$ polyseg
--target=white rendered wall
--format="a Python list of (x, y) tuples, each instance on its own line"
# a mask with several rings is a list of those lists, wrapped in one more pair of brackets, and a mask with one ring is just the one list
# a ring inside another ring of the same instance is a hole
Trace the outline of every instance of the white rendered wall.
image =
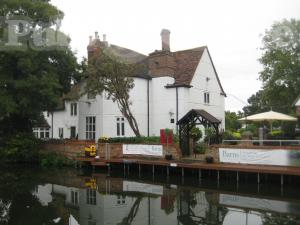
[[(65, 104), (65, 109), (63, 110), (53, 112), (53, 128), (52, 127), (52, 114), (50, 111), (49, 114), (49, 118), (47, 112), (43, 113), (46, 120), (50, 126), (51, 127), (50, 132), (50, 138), (52, 138), (52, 128), (53, 130), (53, 138), (57, 139), (60, 138), (59, 135), (59, 128), (63, 128), (63, 138), (70, 138), (71, 134), (71, 126), (75, 126), (76, 128), (76, 135), (78, 132), (78, 122), (80, 110), (79, 109), (79, 105), (77, 101), (77, 115), (75, 116), (71, 116), (71, 110), (70, 106), (73, 101), (71, 102), (66, 101), (64, 104)], [(73, 102), (76, 103), (76, 101)]]
[(101, 125), (103, 122), (102, 111), (103, 113), (103, 103), (102, 99), (103, 99), (102, 95), (98, 95), (93, 99), (88, 99), (86, 94), (79, 99), (79, 127), (79, 139), (86, 139), (86, 117), (95, 116), (96, 118), (96, 128), (95, 132), (96, 132), (95, 136), (96, 140), (99, 138), (102, 131), (102, 127)]
[[(141, 135), (147, 136), (147, 80), (139, 78), (134, 78), (134, 82), (135, 86), (130, 92), (131, 110), (137, 121)], [(111, 100), (106, 98), (108, 96), (104, 96), (103, 105), (103, 131), (101, 136), (116, 137), (117, 135), (117, 128), (116, 121), (117, 117), (123, 117), (123, 116), (118, 107), (116, 103)], [(125, 117), (125, 136), (135, 136), (135, 135)]]
[[(176, 88), (164, 88), (168, 84), (174, 84), (174, 78), (168, 77), (160, 77), (158, 78), (154, 78), (151, 80), (150, 105), (150, 135), (159, 136), (160, 134), (160, 129), (163, 129), (167, 128), (176, 130)], [(170, 122), (171, 118), (174, 118), (175, 122), (173, 123)], [(170, 111), (174, 115), (170, 116)]]
[[(100, 136), (117, 137), (117, 132), (116, 117), (123, 117), (116, 103), (107, 98), (107, 94), (103, 93), (102, 95), (97, 95), (95, 99), (88, 99), (86, 95), (81, 97), (78, 102), (77, 116), (71, 116), (70, 111), (70, 102), (66, 102), (66, 110), (54, 112), (53, 129), (54, 138), (59, 138), (58, 130), (59, 126), (64, 128), (64, 138), (70, 138), (70, 127), (75, 125), (80, 139), (86, 139), (86, 116), (96, 116), (96, 141)], [(217, 118), (222, 121), (223, 130), (225, 126), (225, 98), (221, 93), (221, 88), (219, 84), (210, 58), (207, 50), (205, 50), (195, 72), (195, 74), (191, 83), (192, 88), (178, 87), (178, 117), (179, 121), (190, 109), (203, 109)], [(149, 105), (150, 111), (150, 121), (149, 134), (157, 136), (160, 134), (160, 129), (170, 128), (176, 131), (176, 88), (165, 88), (166, 84), (174, 84), (174, 79), (170, 77), (158, 77), (149, 81), (149, 95), (150, 101)], [(139, 78), (134, 78), (135, 87), (130, 91), (131, 110), (137, 121), (141, 135), (147, 136), (148, 132), (147, 97), (147, 80)], [(135, 136), (125, 117), (125, 136)], [(210, 104), (204, 104), (204, 92), (209, 92), (210, 96)], [(51, 126), (51, 114), (48, 118), (45, 113), (45, 117)], [(173, 117), (175, 123), (170, 123)]]
[[(192, 109), (202, 109), (206, 111), (218, 119), (222, 122), (222, 128), (226, 127), (225, 126), (225, 96), (221, 95), (222, 90), (217, 80), (217, 77), (215, 72), (207, 50), (205, 50), (195, 72), (195, 74), (191, 82), (192, 88), (188, 89), (186, 96), (185, 103), (187, 104), (187, 108)], [(210, 96), (210, 103), (205, 105), (204, 100), (204, 92), (209, 92)]]

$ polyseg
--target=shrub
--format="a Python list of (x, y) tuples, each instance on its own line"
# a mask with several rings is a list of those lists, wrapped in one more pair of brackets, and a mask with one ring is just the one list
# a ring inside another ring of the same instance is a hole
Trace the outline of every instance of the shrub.
[(62, 155), (55, 153), (44, 153), (40, 154), (40, 165), (43, 167), (58, 167), (69, 166), (73, 166), (75, 162)]
[(234, 140), (240, 140), (241, 138), (241, 137), (240, 133), (236, 132), (232, 132), (227, 130), (222, 134), (222, 140), (233, 140), (229, 142), (226, 142), (226, 144), (236, 145), (238, 142)]
[(38, 161), (40, 144), (39, 140), (34, 137), (33, 134), (29, 133), (19, 133), (11, 137), (7, 138), (1, 150), (1, 158), (8, 161), (17, 162), (36, 162)]
[(195, 127), (193, 127), (190, 132), (190, 136), (195, 142), (201, 139), (203, 135), (201, 130), (199, 128)]
[(195, 147), (194, 148), (194, 153), (197, 154), (205, 154), (207, 147), (205, 144), (206, 143), (200, 142), (202, 143), (197, 143)]
[(107, 141), (103, 142), (103, 139), (99, 138), (98, 141), (100, 143), (119, 143), (136, 144), (159, 144), (160, 142), (160, 137), (158, 136), (151, 136), (149, 137), (121, 137), (109, 138)]
[(237, 132), (232, 132), (233, 139), (234, 137), (236, 140), (240, 140), (241, 138), (241, 133)]
[(267, 134), (267, 139), (274, 140), (279, 140), (284, 139), (284, 135), (283, 131), (279, 130), (275, 130), (270, 132)]

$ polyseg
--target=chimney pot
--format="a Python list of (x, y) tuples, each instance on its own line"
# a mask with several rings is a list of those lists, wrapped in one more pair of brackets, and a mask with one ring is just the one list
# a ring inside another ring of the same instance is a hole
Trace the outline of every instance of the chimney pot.
[(95, 39), (99, 39), (99, 37), (98, 32), (95, 32)]
[(89, 36), (89, 44), (91, 44), (92, 40), (92, 36)]
[(162, 46), (162, 50), (170, 51), (170, 31), (167, 29), (162, 29), (161, 34)]

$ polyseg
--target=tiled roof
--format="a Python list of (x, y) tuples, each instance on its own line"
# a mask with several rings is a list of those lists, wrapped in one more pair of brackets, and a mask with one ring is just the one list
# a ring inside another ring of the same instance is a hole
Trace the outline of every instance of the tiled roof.
[(213, 124), (219, 124), (222, 122), (216, 118), (206, 111), (204, 110), (196, 109), (192, 109), (181, 118), (177, 123), (177, 125), (185, 124), (191, 121), (193, 121), (195, 117), (201, 117), (206, 120)]
[(111, 54), (124, 60), (125, 62), (130, 63), (137, 63), (141, 61), (146, 58), (146, 56), (142, 54), (132, 50), (122, 47), (115, 45), (111, 45), (104, 49), (104, 51), (108, 51)]
[(175, 80), (175, 84), (185, 84), (187, 85), (191, 83), (197, 67), (201, 58), (206, 47), (204, 46), (202, 47), (186, 50), (174, 52), (176, 67), (174, 76)]

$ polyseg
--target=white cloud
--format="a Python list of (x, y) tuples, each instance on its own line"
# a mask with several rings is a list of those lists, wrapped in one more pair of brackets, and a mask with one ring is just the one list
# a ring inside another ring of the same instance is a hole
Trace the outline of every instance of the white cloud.
[[(149, 54), (156, 49), (160, 49), (160, 29), (165, 28), (171, 29), (171, 50), (187, 49), (204, 45), (208, 46), (224, 88), (229, 95), (226, 101), (226, 110), (240, 110), (249, 97), (260, 88), (261, 84), (258, 80), (258, 72), (262, 69), (257, 60), (260, 55), (261, 39), (259, 35), (264, 33), (265, 29), (269, 28), (274, 21), (279, 21), (285, 18), (299, 18), (300, 6), (300, 0), (286, 0), (268, 1), (254, 0), (250, 1), (230, 0), (226, 1), (218, 0), (207, 1), (201, 0), (190, 0), (184, 1), (180, 0), (154, 0), (150, 1), (142, 0), (128, 0), (124, 1), (114, 0), (105, 1), (93, 0), (78, 1), (70, 0), (52, 0), (52, 3), (65, 12), (62, 30), (72, 37), (72, 48), (78, 52), (78, 57), (86, 56), (86, 47), (88, 43), (88, 37), (98, 30), (100, 34), (106, 33), (108, 42), (132, 49), (145, 54)], [(238, 96), (242, 101), (235, 100), (231, 95)]]

